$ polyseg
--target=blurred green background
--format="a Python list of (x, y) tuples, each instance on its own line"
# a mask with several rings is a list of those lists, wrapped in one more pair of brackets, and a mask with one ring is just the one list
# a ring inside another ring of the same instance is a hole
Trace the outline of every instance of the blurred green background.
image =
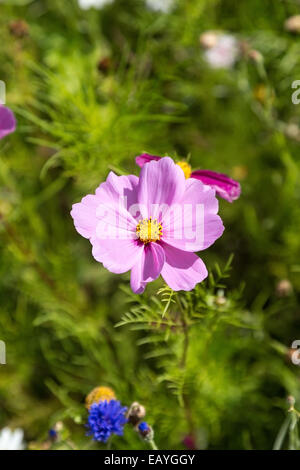
[[(299, 177), (300, 107), (291, 102), (292, 82), (300, 78), (300, 36), (283, 28), (287, 17), (300, 13), (300, 3), (290, 1), (180, 0), (167, 12), (151, 10), (142, 0), (116, 0), (100, 9), (81, 10), (76, 0), (0, 0), (0, 77), (7, 85), (7, 105), (14, 110), (18, 123), (16, 133), (0, 141), (0, 337), (7, 345), (7, 364), (0, 366), (0, 426), (23, 427), (27, 443), (46, 441), (48, 429), (62, 419), (71, 440), (79, 449), (88, 446), (91, 440), (85, 436), (84, 396), (96, 385), (110, 385), (125, 406), (137, 400), (147, 408), (147, 420), (154, 428), (159, 449), (184, 449), (184, 437), (192, 436), (198, 448), (221, 449), (271, 449), (288, 409), (287, 394), (300, 401), (299, 367), (291, 362), (289, 349), (293, 340), (300, 339), (300, 252), (300, 190)], [(194, 294), (183, 296), (183, 304), (200, 323), (191, 330), (186, 369), (177, 366), (183, 341), (176, 328), (163, 327), (159, 320), (164, 299), (155, 293), (164, 284), (159, 279), (141, 296), (133, 296), (128, 289), (129, 275), (117, 276), (108, 272), (92, 258), (89, 242), (76, 233), (70, 214), (71, 205), (96, 189), (110, 171), (139, 174), (133, 158), (143, 152), (183, 159), (189, 157), (192, 167), (224, 172), (242, 183), (242, 196), (232, 204), (220, 199), (220, 213), (226, 229), (223, 236), (202, 257), (216, 278), (200, 286)], [(207, 30), (225, 31), (235, 36), (241, 50), (234, 67), (217, 69), (209, 66), (198, 38)], [(139, 449), (148, 447), (131, 428), (126, 429), (124, 437), (113, 439), (112, 448)], [(131, 308), (137, 308), (143, 321), (114, 327)], [(219, 282), (216, 261), (222, 270), (233, 252), (230, 276)], [(147, 305), (149, 318), (143, 317)], [(288, 438), (282, 446), (290, 446)]]

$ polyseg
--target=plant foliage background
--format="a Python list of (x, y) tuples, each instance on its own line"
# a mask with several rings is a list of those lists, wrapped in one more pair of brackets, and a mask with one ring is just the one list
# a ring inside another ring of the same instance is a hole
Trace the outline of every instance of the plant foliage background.
[[(17, 132), (0, 143), (0, 338), (7, 343), (7, 364), (0, 366), (0, 426), (24, 427), (27, 442), (43, 443), (55, 422), (63, 420), (67, 437), (80, 449), (91, 445), (84, 426), (86, 420), (85, 395), (97, 385), (110, 385), (125, 406), (137, 400), (147, 408), (147, 420), (153, 427), (159, 449), (184, 449), (184, 437), (192, 436), (200, 449), (271, 449), (288, 409), (286, 397), (292, 395), (300, 402), (300, 369), (290, 361), (291, 341), (300, 339), (299, 278), (300, 221), (299, 150), (300, 107), (291, 103), (292, 82), (300, 78), (300, 37), (284, 30), (284, 21), (300, 9), (295, 1), (182, 0), (167, 14), (148, 10), (142, 0), (118, 0), (102, 9), (81, 10), (75, 0), (17, 0), (0, 2), (0, 78), (7, 84), (7, 103), (15, 112), (18, 122)], [(91, 257), (89, 242), (76, 233), (70, 215), (71, 205), (98, 186), (110, 171), (139, 174), (133, 158), (143, 152), (190, 159), (193, 168), (207, 168), (229, 174), (242, 183), (242, 197), (232, 205), (220, 199), (220, 213), (226, 229), (222, 238), (202, 256), (212, 275), (193, 292), (174, 296), (159, 280), (148, 286), (144, 296), (132, 295), (128, 286), (129, 277), (112, 275)], [(263, 61), (254, 61), (244, 52), (233, 69), (211, 69), (204, 59), (198, 37), (206, 30), (226, 30), (243, 42), (245, 51), (254, 49), (261, 53)], [(140, 449), (148, 447), (129, 426), (124, 436), (113, 439), (111, 448)], [(296, 448), (300, 441), (292, 430), (281, 446)], [(288, 280), (290, 285), (282, 290), (281, 280)], [(92, 448), (106, 448), (93, 443)]]

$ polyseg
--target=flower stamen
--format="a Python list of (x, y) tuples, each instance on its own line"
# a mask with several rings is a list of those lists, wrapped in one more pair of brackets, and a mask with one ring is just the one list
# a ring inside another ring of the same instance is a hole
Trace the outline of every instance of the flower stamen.
[(157, 219), (152, 219), (152, 217), (148, 218), (150, 219), (146, 219), (140, 220), (136, 228), (136, 232), (139, 238), (144, 244), (148, 244), (150, 242), (157, 242), (155, 241), (161, 240), (160, 239), (162, 235), (162, 227), (161, 223), (158, 222)]
[(181, 168), (184, 173), (186, 179), (188, 179), (191, 175), (192, 171), (191, 167), (187, 162), (183, 161), (179, 161), (178, 163), (177, 161), (177, 165)]

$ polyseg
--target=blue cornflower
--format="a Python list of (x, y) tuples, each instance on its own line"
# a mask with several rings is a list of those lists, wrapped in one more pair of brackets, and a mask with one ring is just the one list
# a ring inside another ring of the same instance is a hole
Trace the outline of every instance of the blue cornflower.
[(57, 437), (57, 431), (54, 429), (50, 429), (49, 432), (49, 437), (52, 439), (56, 439)]
[(122, 406), (120, 402), (116, 400), (105, 401), (105, 400), (98, 403), (94, 403), (90, 406), (87, 427), (89, 428), (88, 435), (92, 435), (94, 440), (104, 442), (106, 443), (111, 434), (123, 435), (123, 428), (127, 421), (125, 415), (127, 408)]
[(154, 436), (154, 433), (152, 427), (146, 422), (140, 422), (138, 426), (138, 431), (141, 438), (147, 441), (149, 441), (153, 440)]
[(145, 432), (148, 431), (149, 427), (149, 425), (145, 422), (141, 422), (138, 427), (141, 432)]

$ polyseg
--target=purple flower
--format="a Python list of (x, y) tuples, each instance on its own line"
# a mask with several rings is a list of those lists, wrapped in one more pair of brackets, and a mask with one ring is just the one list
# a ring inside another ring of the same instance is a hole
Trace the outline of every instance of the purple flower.
[(16, 121), (13, 112), (8, 108), (2, 105), (0, 105), (0, 139), (4, 138), (7, 135), (15, 131), (16, 127)]
[(213, 189), (196, 179), (186, 179), (182, 170), (171, 158), (167, 157), (151, 162), (141, 168), (140, 178), (132, 175), (126, 176), (117, 176), (111, 171), (106, 182), (98, 187), (95, 194), (84, 197), (80, 203), (74, 204), (71, 213), (75, 227), (82, 236), (91, 240), (93, 257), (103, 264), (105, 268), (114, 273), (124, 273), (131, 270), (131, 286), (133, 291), (139, 294), (144, 291), (146, 284), (158, 278), (161, 274), (166, 283), (174, 290), (190, 290), (207, 277), (207, 270), (204, 263), (195, 253), (209, 247), (222, 235), (224, 228), (218, 213), (218, 203)]
[(105, 443), (112, 434), (123, 435), (123, 428), (127, 421), (125, 415), (127, 408), (122, 406), (118, 400), (110, 400), (109, 402), (105, 400), (98, 403), (94, 403), (90, 406), (87, 427), (89, 428), (88, 435), (92, 435), (94, 440), (103, 442)]
[(236, 181), (230, 178), (226, 175), (221, 173), (214, 172), (210, 170), (196, 170), (192, 172), (191, 177), (198, 179), (207, 185), (215, 189), (217, 194), (221, 197), (229, 202), (233, 202), (235, 200), (239, 198), (241, 191), (240, 184)]
[[(233, 202), (235, 200), (239, 198), (241, 191), (240, 184), (236, 181), (230, 178), (226, 175), (208, 170), (200, 170), (192, 171), (191, 168), (187, 162), (178, 162), (177, 164), (182, 168), (186, 177), (187, 178), (191, 177), (199, 180), (216, 190), (216, 193), (221, 197), (229, 202)], [(162, 157), (152, 155), (148, 154), (143, 154), (135, 158), (137, 163), (141, 168), (145, 164), (153, 160), (157, 161), (161, 159)]]
[(192, 450), (196, 450), (197, 448), (196, 440), (194, 436), (192, 435), (188, 435), (184, 437), (183, 442), (183, 443), (187, 449)]

